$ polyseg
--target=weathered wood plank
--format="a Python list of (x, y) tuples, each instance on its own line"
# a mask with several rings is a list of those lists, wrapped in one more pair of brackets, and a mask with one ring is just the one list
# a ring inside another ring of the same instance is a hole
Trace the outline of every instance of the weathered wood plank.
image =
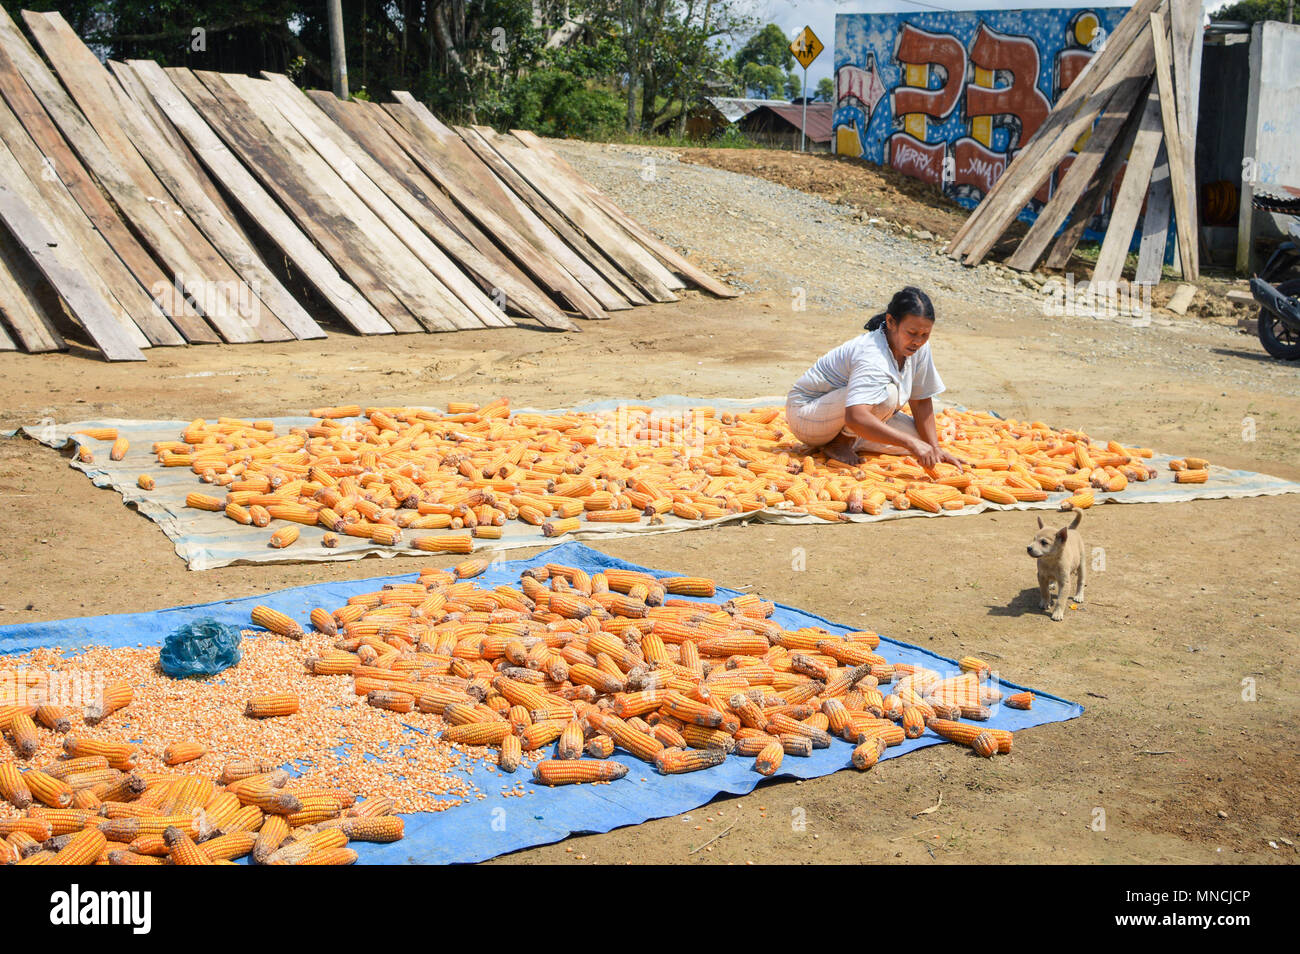
[(14, 237), (55, 289), (104, 357), (109, 361), (144, 360), (144, 355), (133, 338), (120, 323), (111, 303), (103, 297), (102, 290), (90, 283), (80, 267), (83, 261), (75, 248), (60, 240), (46, 225), (54, 216), (39, 198), (6, 147), (0, 147), (0, 217)]
[[(365, 101), (353, 101), (344, 105), (347, 111), (338, 116), (323, 105), (325, 96), (333, 96), (326, 92), (316, 101), (341, 123), (347, 131), (383, 157), (386, 168), (401, 176), (402, 181), (432, 209), (486, 257), (525, 284), (536, 287), (541, 294), (561, 299), (563, 295), (553, 289), (544, 281), (533, 276), (465, 211), (426, 170), (425, 163), (433, 161), (412, 135), (395, 120), (380, 103)], [(594, 314), (587, 317), (602, 317), (598, 303), (588, 295)]]
[(1147, 90), (1151, 84), (1148, 77), (1130, 115), (1126, 118), (1119, 134), (1111, 144), (1086, 190), (1077, 203), (1067, 223), (1053, 242), (1045, 262), (1049, 267), (1064, 268), (1092, 218), (1098, 214), (1106, 197), (1111, 194), (1115, 180), (1119, 173), (1133, 144), (1143, 114)]
[(549, 202), (523, 177), (519, 174), (478, 128), (451, 127), (471, 149), (507, 187), (516, 202), (524, 205), (565, 241), (574, 252), (581, 272), (570, 269), (592, 293), (606, 310), (626, 310), (631, 308), (634, 299), (640, 305), (649, 301), (622, 272)]
[(8, 148), (18, 166), (51, 211), (62, 233), (80, 252), (89, 268), (97, 274), (120, 309), (120, 319), (138, 345), (137, 333), (143, 333), (150, 344), (183, 345), (187, 341), (168, 320), (152, 297), (148, 294), (83, 211), (46, 158), (27, 134), (18, 118), (4, 101), (0, 100), (0, 139)]
[[(577, 172), (567, 161), (552, 150), (532, 132), (523, 130), (512, 130), (511, 135), (535, 153), (575, 188), (580, 190), (599, 208), (624, 229), (632, 239), (638, 242), (656, 256), (668, 269), (684, 277), (701, 289), (721, 298), (739, 298), (740, 292), (706, 272), (652, 233), (613, 202), (609, 196), (597, 189)], [(683, 283), (672, 287), (686, 287)]]
[[(165, 146), (157, 132), (150, 134), (143, 123), (135, 123), (139, 112), (109, 94), (116, 82), (58, 13), (22, 12), (26, 22), (78, 107), (119, 163), (179, 238), (202, 269), (196, 283), (202, 287), (202, 297), (195, 297), (205, 312), (225, 306), (237, 315), (249, 340), (277, 341), (292, 340), (295, 335), (268, 300), (280, 283), (261, 264), (258, 254), (241, 243), (229, 227), (223, 228), (220, 215), (174, 159), (169, 164)], [(305, 334), (316, 338), (323, 333), (290, 297)], [(266, 298), (259, 295), (262, 284), (269, 281)], [(241, 267), (252, 276), (241, 275)]]
[(113, 93), (126, 95), (147, 117), (151, 128), (164, 138), (171, 149), (187, 167), (194, 179), (232, 227), (238, 231), (243, 241), (250, 246), (254, 245), (254, 240), (245, 229), (236, 212), (229, 204), (217, 184), (208, 174), (184, 139), (159, 108), (136, 74), (126, 63), (110, 60), (107, 65), (121, 88)]
[[(367, 238), (321, 190), (302, 180), (302, 173), (280, 149), (268, 130), (244, 108), (232, 113), (195, 74), (183, 68), (168, 68), (166, 74), (195, 109), (280, 202), (298, 224), (320, 247), (379, 313), (392, 330), (403, 333), (423, 331), (422, 325), (376, 272), (370, 259), (362, 254), (366, 247)], [(227, 99), (235, 97), (231, 90)]]
[(198, 157), (241, 206), (348, 325), (360, 334), (392, 334), (393, 329), (359, 291), (340, 276), (333, 265), (213, 131), (157, 63), (150, 61), (129, 61), (128, 67), (171, 123), (188, 142)]
[[(440, 208), (428, 199), (427, 190), (432, 190), (458, 214), (453, 205), (414, 165), (388, 136), (364, 116), (358, 103), (345, 103), (327, 91), (307, 91), (302, 101), (313, 109), (320, 125), (349, 157), (440, 246), (474, 277), (488, 294), (504, 293), (508, 306), (553, 328), (572, 330), (578, 327), (489, 242), (499, 258), (486, 256), (462, 232), (435, 209)], [(289, 83), (287, 77), (264, 73), (272, 81)]]
[[(48, 289), (48, 284), (27, 255), (4, 227), (0, 223), (0, 313), (8, 323), (22, 349), (29, 353), (42, 353), (66, 349), (67, 345), (47, 312), (47, 303), (41, 299), (41, 285)], [(48, 306), (62, 308), (61, 303), (52, 300)], [(49, 297), (56, 298), (51, 291)]]
[(379, 186), (345, 151), (330, 134), (327, 128), (306, 110), (318, 112), (296, 87), (285, 88), (273, 80), (255, 80), (265, 99), (276, 107), (289, 122), (366, 205), (391, 229), (393, 233), (465, 307), (483, 325), (489, 327), (513, 326), (513, 322), (479, 288)]
[[(192, 254), (186, 242), (174, 230), (168, 217), (119, 164), (116, 158), (71, 100), (50, 71), (31, 48), (7, 14), (0, 12), (0, 42), (27, 84), (89, 170), (174, 276), (178, 276), (186, 293), (203, 300), (208, 285), (204, 268)], [(254, 341), (258, 337), (236, 311), (228, 307), (224, 299), (218, 299), (208, 318), (228, 341)]]
[(1143, 200), (1148, 191), (1153, 170), (1163, 137), (1159, 90), (1153, 85), (1147, 96), (1133, 146), (1129, 153), (1123, 179), (1112, 210), (1106, 234), (1093, 270), (1092, 280), (1095, 284), (1117, 282), (1121, 277), (1141, 210)]
[[(489, 127), (452, 127), (479, 157), (531, 210), (572, 247), (579, 257), (608, 286), (599, 291), (588, 282), (588, 286), (607, 310), (625, 310), (636, 304), (649, 304), (648, 300), (611, 259), (606, 256), (512, 165), (499, 146), (503, 137)], [(509, 140), (517, 147), (517, 141)]]
[(1139, 258), (1134, 281), (1139, 284), (1157, 284), (1161, 281), (1166, 253), (1170, 220), (1172, 212), (1172, 193), (1170, 173), (1162, 126), (1160, 143), (1148, 193), (1145, 212), (1142, 219), (1142, 235), (1139, 248)]
[(1137, 77), (1148, 75), (1152, 54), (1149, 25), (1130, 45), (1111, 72), (1079, 107), (1077, 111), (1042, 154), (1041, 163), (1032, 170), (1022, 170), (1017, 183), (1004, 197), (1004, 207), (992, 220), (970, 235), (965, 243), (964, 264), (976, 265), (985, 257), (1010, 223), (1060, 162), (1069, 154), (1078, 138), (1092, 126), (1094, 120), (1118, 92)]
[[(576, 278), (574, 260), (584, 265), (574, 251), (525, 205), (516, 198), (508, 187), (464, 142), (456, 133), (444, 124), (424, 105), (404, 91), (394, 91), (393, 95), (406, 109), (405, 115), (412, 117), (426, 140), (436, 142), (443, 158), (459, 167), (479, 184), (490, 188), (488, 194), (496, 198), (499, 208), (515, 219), (526, 235), (531, 236), (539, 250), (553, 255)], [(672, 286), (675, 278), (641, 247), (625, 243), (620, 234), (579, 202), (573, 202), (574, 209), (585, 218), (580, 226), (605, 247), (603, 251), (625, 271), (649, 297), (656, 301), (675, 301)]]
[[(487, 175), (489, 171), (475, 158), (471, 164), (446, 145), (450, 140), (441, 138), (405, 104), (383, 104), (383, 108), (402, 132), (398, 141), (437, 184), (495, 241), (551, 292), (562, 295), (580, 314), (593, 319), (606, 317), (598, 301), (559, 261), (550, 244), (539, 240), (526, 223), (520, 222), (514, 211), (499, 193), (500, 186)], [(393, 129), (389, 135), (399, 136)]]
[(1028, 271), (1033, 269), (1067, 216), (1074, 210), (1077, 218), (1082, 218), (1076, 207), (1125, 127), (1147, 85), (1146, 73), (1128, 80), (1121, 86), (1102, 112), (1086, 143), (1058, 184), (1051, 198), (1042, 208), (1007, 264), (1017, 270)]
[(388, 286), (402, 301), (427, 331), (443, 331), (482, 327), (482, 322), (465, 307), (355, 194), (272, 104), (263, 97), (257, 84), (268, 85), (266, 81), (245, 76), (200, 71), (196, 74), (220, 99), (228, 93), (238, 98), (228, 104), (228, 110), (247, 109), (266, 127), (277, 143), (290, 157), (305, 179), (310, 179), (314, 187), (327, 192), (341, 211), (369, 239), (364, 252), (369, 255)]
[(1188, 194), (1185, 185), (1188, 180), (1188, 157), (1184, 151), (1184, 140), (1178, 121), (1175, 91), (1172, 87), (1172, 80), (1169, 43), (1166, 19), (1154, 12), (1151, 16), (1151, 29), (1154, 41), (1156, 75), (1161, 97), (1161, 108), (1167, 154), (1169, 159), (1174, 212), (1184, 280), (1194, 281), (1198, 278), (1196, 210), (1195, 196)]

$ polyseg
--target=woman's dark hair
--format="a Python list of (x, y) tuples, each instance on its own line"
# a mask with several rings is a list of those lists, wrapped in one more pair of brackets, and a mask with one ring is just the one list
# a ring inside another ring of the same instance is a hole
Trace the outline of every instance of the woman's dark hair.
[(866, 330), (875, 331), (883, 325), (887, 316), (892, 316), (897, 320), (912, 314), (934, 321), (936, 317), (932, 303), (926, 292), (915, 286), (906, 286), (892, 297), (886, 311), (876, 315), (865, 325)]

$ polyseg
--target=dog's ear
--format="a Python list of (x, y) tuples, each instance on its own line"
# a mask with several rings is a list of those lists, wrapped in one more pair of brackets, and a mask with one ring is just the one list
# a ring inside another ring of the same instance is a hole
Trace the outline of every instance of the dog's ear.
[(1037, 519), (1038, 529), (1044, 529), (1045, 523), (1043, 519), (1040, 515)]
[(1067, 527), (1063, 527), (1057, 532), (1056, 536), (1059, 541), (1063, 542), (1067, 539), (1069, 528)]

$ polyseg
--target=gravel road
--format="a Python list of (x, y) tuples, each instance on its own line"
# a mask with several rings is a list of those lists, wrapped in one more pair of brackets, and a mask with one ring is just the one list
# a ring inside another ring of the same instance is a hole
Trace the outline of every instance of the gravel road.
[(944, 256), (940, 240), (927, 241), (875, 226), (856, 210), (762, 179), (697, 164), (680, 163), (667, 148), (555, 141), (550, 144), (594, 184), (670, 243), (751, 295), (797, 301), (801, 290), (809, 312), (860, 311), (864, 318), (882, 308), (894, 290), (909, 282), (931, 291), (942, 318), (975, 327), (994, 320), (1017, 322), (1025, 335), (1057, 339), (1083, 364), (1151, 365), (1202, 379), (1215, 394), (1214, 383), (1289, 396), (1300, 396), (1300, 366), (1271, 360), (1255, 338), (1211, 320), (1179, 317), (1163, 309), (1153, 309), (1148, 322), (1135, 325), (1131, 318), (1054, 317), (1044, 314), (1046, 295), (1028, 279), (1013, 277), (999, 265), (965, 268)]

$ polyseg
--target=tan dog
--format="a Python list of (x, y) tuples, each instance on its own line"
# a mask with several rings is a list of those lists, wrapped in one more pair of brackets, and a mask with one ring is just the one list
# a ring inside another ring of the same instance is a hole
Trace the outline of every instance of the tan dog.
[[(1058, 530), (1046, 527), (1042, 517), (1038, 518), (1039, 531), (1027, 549), (1029, 556), (1036, 557), (1041, 609), (1050, 609), (1050, 619), (1061, 622), (1064, 616), (1073, 580), (1073, 601), (1081, 605), (1084, 601), (1086, 578), (1086, 548), (1081, 534), (1077, 532), (1083, 513), (1078, 510), (1071, 524)], [(1055, 601), (1053, 604), (1051, 589), (1055, 584)]]

